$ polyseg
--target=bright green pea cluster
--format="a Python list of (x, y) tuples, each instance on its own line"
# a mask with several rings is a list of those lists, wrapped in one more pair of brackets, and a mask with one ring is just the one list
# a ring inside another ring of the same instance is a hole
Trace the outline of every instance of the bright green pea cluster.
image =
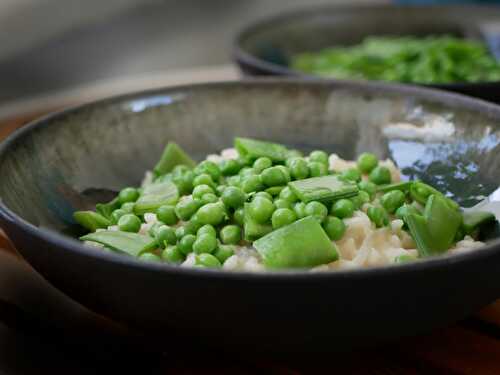
[[(363, 153), (358, 157), (356, 166), (340, 173), (329, 170), (329, 156), (323, 150), (315, 150), (304, 156), (299, 152), (277, 144), (241, 138), (235, 142), (240, 158), (216, 162), (205, 160), (197, 164), (176, 144), (168, 144), (162, 158), (154, 169), (155, 176), (153, 182), (141, 188), (125, 187), (112, 202), (96, 205), (96, 211), (81, 211), (74, 213), (75, 220), (93, 233), (81, 238), (101, 243), (111, 250), (135, 256), (142, 260), (180, 264), (190, 255), (195, 267), (219, 268), (234, 254), (237, 246), (251, 246), (256, 239), (267, 254), (290, 254), (286, 249), (267, 248), (265, 239), (272, 233), (292, 233), (298, 242), (293, 245), (310, 243), (307, 233), (295, 233), (289, 228), (308, 228), (322, 234), (326, 240), (340, 241), (346, 233), (348, 220), (359, 210), (364, 211), (376, 228), (387, 226), (393, 218), (403, 219), (406, 229), (416, 238), (421, 234), (410, 231), (426, 226), (418, 219), (423, 215), (419, 207), (438, 197), (432, 208), (437, 212), (443, 205), (455, 213), (458, 205), (433, 188), (420, 182), (393, 183), (390, 170), (379, 163), (375, 154)], [(457, 241), (465, 233), (470, 233), (479, 220), (469, 220), (470, 226), (454, 231), (448, 230)], [(145, 234), (143, 228), (154, 213), (157, 220)], [(299, 259), (306, 264), (314, 262), (314, 254), (310, 260), (305, 255)], [(272, 236), (276, 245), (284, 246), (279, 236)], [(284, 256), (276, 258), (286, 264), (294, 264)], [(427, 240), (425, 252), (432, 253), (432, 245)], [(329, 247), (322, 243), (323, 251), (330, 252)], [(333, 255), (325, 253), (325, 259), (332, 259)], [(118, 231), (105, 228), (116, 225)]]

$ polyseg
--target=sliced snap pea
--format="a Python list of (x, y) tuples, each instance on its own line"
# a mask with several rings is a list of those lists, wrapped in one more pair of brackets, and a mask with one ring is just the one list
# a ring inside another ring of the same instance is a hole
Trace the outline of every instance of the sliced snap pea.
[(462, 213), (463, 219), (463, 224), (464, 230), (466, 234), (471, 234), (482, 225), (495, 220), (495, 217), (493, 213), (484, 211), (466, 211)]
[(184, 165), (189, 168), (193, 168), (196, 166), (196, 162), (188, 156), (183, 149), (177, 144), (173, 142), (169, 142), (165, 148), (162, 155), (160, 159), (154, 168), (154, 174), (157, 176), (163, 175), (172, 171), (173, 168), (179, 165)]
[(329, 176), (316, 177), (300, 180), (290, 182), (288, 185), (295, 195), (302, 201), (306, 203), (313, 201), (329, 201), (352, 197), (358, 194), (359, 189), (355, 183), (343, 181), (336, 176), (332, 175), (327, 175)]
[(449, 206), (447, 199), (439, 194), (433, 194), (428, 197), (423, 216), (413, 214), (409, 214), (405, 216), (410, 232), (417, 246), (420, 256), (430, 256), (442, 253), (450, 248), (456, 237), (457, 232), (462, 224), (462, 217), (460, 213)]
[(329, 263), (339, 258), (335, 247), (319, 223), (312, 217), (306, 217), (272, 232), (254, 242), (254, 246), (262, 257), (264, 265), (269, 268), (307, 268), (322, 264)]
[(100, 203), (96, 204), (96, 212), (108, 219), (111, 219), (112, 215), (112, 213), (116, 210), (120, 208), (121, 204), (118, 196), (111, 201), (107, 203)]
[(111, 225), (111, 221), (102, 215), (93, 211), (76, 211), (73, 215), (74, 220), (79, 224), (85, 228), (91, 231), (102, 228), (106, 228)]
[(148, 212), (155, 212), (160, 206), (175, 204), (179, 197), (178, 187), (173, 183), (167, 180), (167, 182), (155, 183), (148, 186), (144, 189), (141, 195), (134, 205), (134, 213), (137, 215), (142, 215)]
[(285, 146), (275, 143), (267, 142), (248, 138), (236, 137), (234, 143), (235, 147), (240, 155), (247, 158), (256, 159), (262, 157), (266, 157), (276, 162), (281, 162), (285, 161), (288, 155), (289, 151)]
[(97, 242), (115, 250), (123, 252), (133, 256), (137, 256), (146, 251), (153, 249), (156, 245), (156, 240), (147, 235), (127, 232), (105, 230), (107, 231), (102, 231), (91, 233), (81, 237), (80, 240)]

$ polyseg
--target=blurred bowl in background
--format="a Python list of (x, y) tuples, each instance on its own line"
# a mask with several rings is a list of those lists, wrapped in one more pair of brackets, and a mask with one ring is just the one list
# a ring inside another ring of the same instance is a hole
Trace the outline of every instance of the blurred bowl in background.
[[(306, 74), (290, 68), (289, 64), (292, 57), (301, 53), (319, 51), (332, 46), (347, 46), (359, 43), (367, 36), (404, 36), (451, 35), (478, 40), (483, 40), (482, 30), (485, 25), (500, 24), (500, 7), (490, 6), (409, 6), (378, 5), (374, 6), (341, 6), (319, 7), (283, 14), (249, 25), (238, 34), (233, 44), (233, 58), (245, 75), (254, 76), (272, 75), (309, 77), (319, 79), (324, 78)], [(467, 83), (458, 83), (428, 84), (423, 85), (457, 92), (500, 103), (500, 82), (487, 82)]]

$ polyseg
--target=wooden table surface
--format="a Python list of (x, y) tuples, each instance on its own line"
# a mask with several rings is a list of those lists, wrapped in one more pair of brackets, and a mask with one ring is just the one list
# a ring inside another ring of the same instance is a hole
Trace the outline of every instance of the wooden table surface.
[[(305, 363), (268, 359), (229, 360), (219, 353), (201, 353), (196, 355), (194, 361), (192, 353), (188, 357), (185, 352), (152, 356), (148, 353), (144, 356), (119, 356), (119, 360), (111, 365), (116, 372), (136, 366), (147, 373), (160, 374), (313, 374), (321, 373), (360, 374), (500, 374), (500, 303), (497, 302), (465, 320), (427, 335), (402, 340), (387, 346), (335, 356), (334, 354), (323, 363)], [(75, 307), (68, 301), (69, 311), (76, 316), (63, 316), (59, 319), (84, 327), (85, 331), (105, 332), (120, 338), (127, 334), (125, 329), (80, 307)], [(18, 255), (4, 234), (0, 231), (0, 265), (11, 264), (10, 273), (18, 273), (18, 279), (25, 282), (31, 278), (38, 287), (46, 284)], [(89, 367), (94, 369), (89, 373), (96, 373), (95, 367), (104, 368), (99, 360), (86, 356), (84, 360), (76, 355), (75, 360), (65, 359), (55, 373), (65, 373), (70, 370), (77, 374), (75, 366), (80, 369)], [(0, 313), (0, 321), (7, 319), (18, 328), (22, 328), (24, 320), (19, 318), (15, 309), (8, 314), (1, 308), (5, 299), (14, 304), (28, 304), (34, 301), (17, 301), (11, 295), (8, 299), (2, 293), (10, 294), (10, 290), (2, 288), (2, 274), (0, 269)], [(13, 117), (0, 121), (0, 140), (8, 134), (28, 121), (43, 114), (48, 110)], [(53, 363), (45, 358), (36, 364), (37, 373), (54, 373)], [(40, 358), (40, 350), (49, 350), (36, 345), (31, 349), (23, 344), (22, 352)], [(55, 304), (56, 298), (65, 298), (57, 291), (53, 290), (48, 298), (53, 300), (41, 302)], [(81, 339), (73, 332), (69, 342), (75, 342)], [(35, 334), (43, 336), (44, 328), (37, 328)], [(22, 366), (29, 366), (31, 356), (24, 361)], [(16, 360), (13, 366), (21, 366), (21, 362)], [(0, 363), (4, 360), (0, 351)], [(134, 357), (133, 365), (128, 360)], [(40, 299), (35, 302), (40, 304)]]

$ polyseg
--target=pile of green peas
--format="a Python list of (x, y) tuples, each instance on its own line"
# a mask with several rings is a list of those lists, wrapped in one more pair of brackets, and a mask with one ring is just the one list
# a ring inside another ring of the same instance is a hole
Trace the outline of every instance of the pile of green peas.
[[(207, 160), (201, 162), (192, 169), (180, 164), (166, 175), (156, 177), (160, 180), (171, 180), (177, 187), (181, 198), (174, 204), (162, 205), (154, 211), (157, 221), (149, 230), (149, 234), (156, 242), (159, 248), (141, 255), (139, 259), (178, 264), (182, 263), (190, 253), (194, 253), (195, 266), (215, 268), (221, 267), (228, 258), (234, 254), (236, 245), (248, 245), (252, 242), (245, 238), (245, 227), (250, 221), (265, 228), (262, 235), (290, 224), (307, 216), (312, 216), (320, 223), (331, 240), (341, 240), (346, 230), (345, 220), (368, 203), (367, 215), (376, 226), (380, 227), (388, 224), (390, 215), (403, 216), (401, 209), (407, 206), (405, 194), (397, 189), (381, 195), (377, 193), (377, 186), (392, 183), (389, 169), (380, 165), (376, 156), (370, 153), (364, 153), (359, 156), (355, 167), (339, 173), (329, 171), (328, 153), (320, 150), (313, 151), (306, 157), (294, 149), (284, 162), (276, 162), (265, 156), (254, 159), (242, 157), (217, 163)], [(357, 196), (328, 203), (313, 201), (306, 203), (300, 201), (287, 184), (291, 181), (323, 176), (337, 173), (341, 179), (357, 183), (359, 192)], [(134, 214), (134, 202), (141, 196), (141, 189), (128, 187), (119, 192), (118, 199), (121, 206), (111, 213), (113, 223), (121, 231), (135, 233), (139, 232), (144, 221), (144, 216)], [(377, 204), (372, 202), (378, 197)]]

